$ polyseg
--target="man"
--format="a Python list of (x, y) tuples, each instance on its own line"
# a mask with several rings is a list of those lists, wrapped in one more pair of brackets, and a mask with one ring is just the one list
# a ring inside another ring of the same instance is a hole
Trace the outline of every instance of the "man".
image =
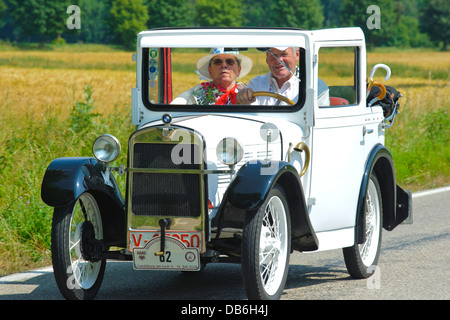
[(236, 82), (236, 80), (242, 78), (250, 72), (252, 65), (251, 59), (234, 51), (226, 51), (222, 48), (212, 48), (210, 54), (199, 59), (196, 66), (200, 75), (204, 78), (212, 81), (200, 84), (184, 92), (171, 102), (174, 104), (201, 104), (205, 105), (214, 104), (236, 104), (236, 94), (244, 85)]
[[(266, 62), (270, 70), (267, 74), (253, 78), (245, 89), (240, 90), (237, 94), (237, 100), (239, 104), (275, 105), (284, 104), (284, 103), (275, 98), (269, 97), (253, 97), (253, 92), (258, 91), (267, 91), (283, 95), (296, 103), (298, 101), (299, 89), (299, 80), (297, 76), (297, 66), (300, 55), (298, 48), (288, 47), (275, 47), (270, 49), (266, 54)], [(319, 101), (319, 105), (329, 105), (328, 88), (324, 82), (319, 79), (318, 83)]]

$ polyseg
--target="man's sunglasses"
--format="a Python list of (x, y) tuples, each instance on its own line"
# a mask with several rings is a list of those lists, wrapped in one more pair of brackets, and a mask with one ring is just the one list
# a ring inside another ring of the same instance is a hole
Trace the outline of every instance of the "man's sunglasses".
[[(236, 64), (238, 62), (234, 59), (232, 59), (230, 58), (225, 60), (226, 64), (232, 66)], [(222, 65), (224, 61), (221, 59), (215, 59), (211, 62), (215, 65)]]

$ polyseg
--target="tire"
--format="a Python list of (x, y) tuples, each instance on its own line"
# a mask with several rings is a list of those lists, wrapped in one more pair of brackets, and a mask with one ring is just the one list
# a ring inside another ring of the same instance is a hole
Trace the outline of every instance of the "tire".
[(376, 176), (372, 173), (370, 177), (367, 193), (365, 199), (365, 219), (366, 241), (362, 244), (356, 244), (351, 247), (343, 249), (345, 263), (348, 271), (351, 277), (357, 279), (362, 279), (367, 278), (374, 274), (380, 253), (382, 237), (382, 218), (383, 214), (382, 203), (382, 199), (379, 184)]
[[(106, 260), (85, 259), (86, 251), (92, 248), (93, 241), (99, 240), (103, 240), (103, 229), (100, 211), (96, 200), (90, 193), (83, 193), (74, 203), (68, 206), (59, 208), (55, 208), (53, 218), (51, 244), (53, 268), (56, 282), (61, 293), (65, 299), (72, 300), (89, 300), (95, 297), (101, 285), (105, 270)], [(94, 235), (96, 240), (90, 240)]]
[(242, 263), (242, 269), (243, 283), (248, 299), (253, 300), (275, 300), (279, 299), (284, 289), (288, 272), (291, 240), (290, 237), (290, 218), (288, 205), (282, 188), (276, 185), (269, 193), (266, 200), (259, 210), (254, 214), (247, 215), (243, 231), (241, 259)]

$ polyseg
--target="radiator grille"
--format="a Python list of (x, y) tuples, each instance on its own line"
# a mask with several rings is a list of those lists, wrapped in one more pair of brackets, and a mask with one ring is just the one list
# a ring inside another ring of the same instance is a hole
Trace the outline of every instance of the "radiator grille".
[[(159, 216), (192, 217), (198, 217), (201, 213), (201, 174), (161, 173), (132, 173), (132, 174), (132, 193), (131, 198), (132, 212), (136, 215)], [(136, 143), (134, 146), (132, 168), (139, 168), (182, 169), (200, 169), (200, 165), (195, 163), (193, 159), (198, 159), (199, 155), (199, 147), (194, 144), (183, 146), (181, 154), (178, 149), (173, 153), (185, 159), (191, 159), (180, 164), (175, 164), (171, 157), (173, 148), (178, 144), (166, 144)], [(187, 151), (187, 155), (182, 153)]]

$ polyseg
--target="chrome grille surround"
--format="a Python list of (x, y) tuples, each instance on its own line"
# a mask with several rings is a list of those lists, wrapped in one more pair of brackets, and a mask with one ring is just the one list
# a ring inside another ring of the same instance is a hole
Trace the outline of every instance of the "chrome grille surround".
[[(157, 126), (136, 131), (130, 138), (129, 142), (128, 178), (127, 202), (128, 230), (134, 229), (149, 230), (159, 230), (159, 220), (163, 218), (171, 218), (170, 230), (190, 231), (188, 230), (202, 231), (205, 240), (206, 199), (205, 194), (206, 189), (204, 176), (206, 172), (204, 160), (204, 144), (202, 136), (196, 132), (183, 128), (168, 126)], [(205, 244), (202, 244), (202, 251), (205, 251)]]

